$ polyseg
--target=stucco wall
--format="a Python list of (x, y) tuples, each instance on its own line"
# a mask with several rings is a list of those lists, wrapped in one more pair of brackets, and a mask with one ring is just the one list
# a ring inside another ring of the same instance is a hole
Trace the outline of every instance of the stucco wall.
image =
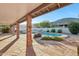
[[(50, 31), (52, 30), (50, 29), (56, 29), (57, 32), (58, 29), (62, 29), (63, 33), (70, 33), (70, 32), (67, 27), (55, 27), (51, 28), (32, 28), (33, 31), (38, 31), (36, 32), (40, 31), (38, 32), (43, 31), (51, 30)], [(26, 32), (26, 26), (20, 26), (20, 31), (25, 32)]]
[(69, 29), (64, 27), (56, 27), (52, 28), (34, 28), (31, 30), (36, 31), (40, 31), (38, 32), (43, 31), (47, 31), (47, 30), (51, 31), (51, 29), (55, 29), (57, 33), (58, 28), (59, 29), (61, 29), (63, 33), (70, 33)]

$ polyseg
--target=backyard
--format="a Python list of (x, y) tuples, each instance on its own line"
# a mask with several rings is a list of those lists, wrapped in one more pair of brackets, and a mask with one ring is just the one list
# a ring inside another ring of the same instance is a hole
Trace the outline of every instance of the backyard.
[[(75, 15), (79, 15), (79, 13), (77, 11), (79, 10), (79, 6), (78, 6), (79, 4), (75, 3), (71, 4), (67, 3), (46, 3), (40, 4), (42, 3), (34, 4), (29, 4), (25, 3), (27, 4), (8, 4), (10, 5), (6, 4), (0, 4), (4, 6), (2, 7), (0, 5), (0, 9), (1, 8), (3, 9), (1, 10), (0, 11), (2, 16), (0, 16), (0, 17), (2, 20), (0, 22), (0, 56), (79, 56), (79, 17)], [(10, 15), (9, 16), (9, 12), (14, 13)], [(25, 16), (23, 17), (21, 19), (21, 16)], [(2, 17), (4, 16), (2, 15), (6, 16), (7, 17)], [(15, 8), (11, 7), (14, 6)], [(6, 5), (7, 9), (5, 7)], [(5, 11), (6, 9), (8, 11)], [(12, 9), (13, 11), (13, 12), (11, 11)], [(52, 12), (54, 11), (55, 10), (55, 11), (56, 12)], [(29, 7), (30, 5), (30, 8), (28, 8)], [(57, 9), (59, 10), (56, 10), (55, 9)], [(6, 13), (5, 15), (4, 12)], [(25, 7), (27, 6), (27, 8)], [(25, 10), (27, 9), (27, 11)], [(67, 7), (64, 7), (65, 6)], [(48, 12), (50, 13), (47, 13)], [(3, 15), (2, 14), (3, 12)], [(43, 14), (45, 15), (42, 15)], [(40, 17), (37, 17), (38, 16)]]
[[(65, 40), (60, 42), (58, 41), (50, 41), (52, 40), (48, 41), (44, 40), (40, 40), (40, 38), (38, 39), (33, 39), (33, 44), (32, 42), (33, 49), (31, 51), (33, 50), (34, 52), (32, 53), (38, 56), (58, 56), (56, 55), (61, 56), (77, 56), (78, 54), (78, 50), (77, 50), (79, 42), (79, 38), (78, 40), (79, 36), (75, 35), (68, 35), (71, 36), (65, 39)], [(25, 54), (26, 49), (25, 44), (26, 46), (25, 35), (26, 34), (20, 34), (20, 38), (15, 42), (13, 41), (17, 38), (16, 37), (10, 34), (7, 35), (6, 33), (5, 35), (1, 35), (0, 38), (0, 47), (1, 45), (0, 50), (0, 55), (6, 56), (10, 55), (8, 56), (25, 56), (26, 52)], [(8, 39), (6, 39), (3, 38), (7, 38)], [(5, 39), (4, 40), (3, 40), (1, 39)], [(15, 43), (12, 43), (13, 42)]]

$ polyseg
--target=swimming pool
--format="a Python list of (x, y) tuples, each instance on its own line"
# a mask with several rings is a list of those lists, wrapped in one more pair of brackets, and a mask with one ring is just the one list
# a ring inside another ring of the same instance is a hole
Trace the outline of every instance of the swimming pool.
[(42, 33), (44, 36), (48, 36), (59, 37), (67, 37), (67, 35), (58, 33), (53, 33), (44, 32)]

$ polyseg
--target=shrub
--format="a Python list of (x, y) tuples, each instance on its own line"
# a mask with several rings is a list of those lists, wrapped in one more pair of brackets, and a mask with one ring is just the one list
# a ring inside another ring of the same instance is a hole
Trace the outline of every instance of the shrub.
[(0, 27), (0, 33), (2, 31)]
[(42, 40), (50, 40), (61, 41), (65, 39), (58, 37), (57, 37), (43, 37)]
[(54, 37), (53, 40), (60, 41), (62, 41), (64, 39), (59, 37)]
[(54, 29), (52, 29), (51, 32), (55, 33), (57, 31)]
[(43, 37), (42, 40), (52, 40), (54, 38), (50, 37)]
[(1, 29), (2, 33), (9, 33), (9, 27), (4, 27)]
[(68, 27), (71, 33), (74, 34), (78, 34), (79, 32), (79, 23), (75, 22), (71, 22), (73, 23), (70, 23)]
[(62, 30), (60, 29), (59, 28), (58, 33), (62, 33)]
[(34, 33), (34, 38), (37, 38), (42, 36), (41, 33), (36, 33), (35, 35)]
[(47, 32), (50, 32), (48, 29)]

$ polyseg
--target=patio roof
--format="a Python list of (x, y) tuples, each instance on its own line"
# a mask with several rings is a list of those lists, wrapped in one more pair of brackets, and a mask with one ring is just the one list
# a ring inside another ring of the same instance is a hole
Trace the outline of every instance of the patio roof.
[(55, 10), (63, 7), (71, 4), (72, 3), (44, 3), (42, 4), (33, 10), (29, 13), (23, 16), (23, 17), (19, 19), (19, 23), (23, 22), (24, 21), (25, 21), (27, 15), (29, 14), (33, 17), (31, 18), (34, 18), (38, 16), (42, 15), (51, 11), (54, 11)]
[(18, 20), (20, 18), (34, 9), (40, 5), (42, 4), (40, 3), (0, 3), (0, 23), (3, 24), (12, 24)]
[(41, 15), (50, 11), (63, 7), (70, 4), (71, 3), (0, 3), (0, 24), (14, 24), (17, 22), (15, 21), (23, 22), (25, 20), (25, 16), (29, 14), (33, 17), (33, 18)]

